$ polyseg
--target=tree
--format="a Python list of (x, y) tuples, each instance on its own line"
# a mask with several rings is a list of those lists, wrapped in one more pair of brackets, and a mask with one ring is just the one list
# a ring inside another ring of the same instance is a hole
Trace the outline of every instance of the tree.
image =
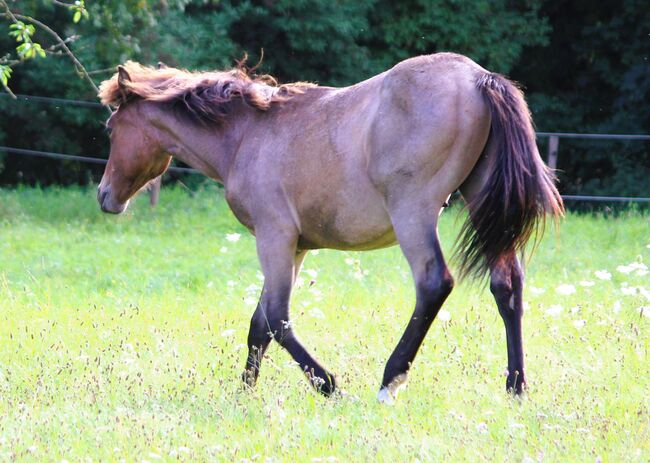
[[(11, 59), (10, 53), (0, 58), (0, 82), (7, 93), (14, 96), (8, 86), (8, 81), (12, 73), (12, 68), (17, 65), (29, 60), (39, 58), (44, 58), (50, 53), (63, 52), (71, 59), (79, 74), (86, 79), (93, 87), (94, 84), (86, 72), (84, 67), (70, 50), (67, 44), (73, 37), (63, 39), (52, 29), (46, 24), (36, 19), (12, 11), (6, 0), (0, 0), (1, 16), (10, 21), (9, 36), (15, 38), (18, 43), (15, 50), (18, 59)], [(77, 0), (73, 3), (68, 4), (58, 0), (54, 0), (53, 5), (62, 6), (72, 11), (72, 20), (77, 24), (83, 18), (88, 18), (88, 13), (86, 9), (84, 0)], [(39, 42), (33, 40), (37, 28), (43, 31), (55, 40), (51, 47), (44, 49)]]
[[(647, 133), (650, 123), (650, 68), (648, 58), (650, 12), (644, 0), (632, 0), (591, 2), (587, 0), (547, 0), (540, 13), (548, 18), (552, 28), (548, 46), (529, 48), (513, 69), (513, 76), (527, 85), (527, 95), (539, 129), (545, 131), (612, 133)], [(563, 191), (571, 193), (648, 196), (647, 179), (650, 175), (650, 152), (647, 142), (563, 141), (561, 142), (559, 162)]]
[[(405, 0), (398, 2), (379, 0), (111, 0), (85, 2), (89, 18), (75, 23), (72, 11), (43, 0), (24, 0), (11, 4), (18, 14), (36, 18), (70, 40), (67, 45), (97, 83), (111, 75), (118, 64), (130, 58), (150, 65), (160, 61), (173, 66), (195, 69), (228, 68), (247, 51), (253, 64), (264, 54), (260, 72), (276, 75), (281, 81), (306, 80), (326, 85), (348, 85), (382, 72), (402, 59), (419, 54), (446, 51), (463, 52), (488, 69), (504, 73), (523, 83), (538, 128), (547, 131), (642, 132), (650, 126), (650, 108), (647, 104), (650, 87), (646, 26), (650, 21), (650, 13), (642, 0), (590, 2), (586, 0)], [(11, 103), (8, 98), (0, 98), (3, 116), (0, 125), (0, 144), (70, 153), (106, 156), (108, 145), (101, 126), (105, 115), (101, 110)], [(564, 192), (643, 194), (650, 162), (647, 146), (641, 143), (613, 144), (562, 141), (560, 155)], [(96, 92), (79, 78), (66, 59), (36, 59), (12, 75), (11, 86), (19, 93), (92, 100)], [(0, 169), (0, 183), (84, 183), (100, 171), (86, 165), (13, 157), (6, 158), (6, 169)], [(45, 32), (37, 28), (31, 36), (46, 51), (55, 44)], [(15, 38), (0, 33), (0, 50), (15, 50)]]

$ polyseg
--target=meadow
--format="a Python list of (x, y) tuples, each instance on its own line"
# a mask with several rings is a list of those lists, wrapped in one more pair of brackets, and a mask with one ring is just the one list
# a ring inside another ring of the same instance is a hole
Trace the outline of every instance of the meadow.
[[(336, 376), (345, 393), (326, 399), (313, 392), (297, 367), (276, 343), (269, 348), (257, 387), (249, 391), (240, 384), (248, 325), (262, 284), (253, 237), (233, 218), (218, 187), (204, 187), (192, 193), (178, 187), (165, 187), (158, 207), (152, 210), (141, 196), (123, 217), (101, 214), (91, 189), (32, 189), (0, 190), (0, 461), (298, 461), (302, 462), (413, 461), (650, 461), (650, 214), (633, 210), (616, 215), (568, 214), (555, 234), (550, 227), (527, 269), (525, 340), (529, 392), (520, 400), (505, 393), (506, 348), (503, 324), (485, 283), (459, 282), (431, 329), (414, 364), (408, 385), (394, 406), (380, 405), (376, 399), (384, 365), (411, 314), (414, 295), (409, 269), (398, 248), (365, 253), (321, 251), (308, 255), (291, 304), (298, 335)], [(463, 216), (459, 207), (452, 207), (441, 216), (441, 237), (448, 256)]]

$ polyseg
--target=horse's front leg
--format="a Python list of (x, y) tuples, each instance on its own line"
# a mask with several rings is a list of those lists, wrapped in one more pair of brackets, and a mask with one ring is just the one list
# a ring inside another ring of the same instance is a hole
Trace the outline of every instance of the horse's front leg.
[[(251, 319), (248, 337), (248, 355), (246, 364), (246, 368), (243, 375), (243, 379), (246, 384), (253, 387), (257, 381), (263, 357), (270, 343), (273, 338), (266, 314), (263, 308), (263, 297), (266, 292), (264, 287), (255, 311)], [(294, 276), (292, 284), (296, 281), (303, 261), (308, 251), (297, 251), (294, 261)]]
[(297, 338), (289, 317), (289, 304), (291, 291), (297, 272), (297, 265), (302, 259), (296, 249), (297, 235), (293, 233), (283, 232), (276, 229), (266, 231), (256, 229), (258, 254), (265, 279), (264, 287), (256, 313), (253, 317), (249, 334), (249, 352), (244, 379), (250, 384), (257, 377), (261, 356), (268, 346), (271, 338), (275, 340), (290, 353), (316, 389), (325, 395), (329, 395), (335, 390), (335, 381), (333, 375), (326, 371), (319, 363), (302, 345)]
[(508, 360), (508, 376), (506, 382), (506, 389), (520, 395), (526, 387), (526, 380), (524, 368), (524, 356), (522, 326), (523, 306), (523, 284), (524, 278), (522, 269), (516, 256), (505, 256), (490, 269), (490, 289), (494, 296), (500, 314), (504, 322), (506, 333)]

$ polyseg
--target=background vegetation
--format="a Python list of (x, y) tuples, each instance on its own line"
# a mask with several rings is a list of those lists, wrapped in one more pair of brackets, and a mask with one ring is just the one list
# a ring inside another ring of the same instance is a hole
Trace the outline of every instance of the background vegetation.
[[(489, 290), (459, 282), (434, 323), (417, 358), (408, 384), (394, 407), (382, 406), (375, 401), (384, 365), (409, 319), (414, 298), (410, 271), (398, 248), (366, 253), (322, 251), (308, 255), (291, 304), (298, 335), (335, 374), (347, 395), (324, 399), (313, 392), (290, 357), (274, 343), (268, 353), (255, 391), (242, 390), (240, 380), (249, 320), (262, 286), (253, 239), (231, 215), (220, 191), (214, 186), (191, 195), (179, 187), (164, 188), (159, 207), (150, 209), (144, 196), (135, 201), (132, 211), (121, 217), (102, 215), (86, 188), (22, 188), (0, 191), (0, 254), (4, 256), (0, 277), (0, 461), (124, 461), (329, 462), (372, 461), (647, 462), (650, 456), (650, 378), (648, 374), (650, 333), (650, 239), (647, 214), (625, 213), (617, 218), (570, 214), (564, 221), (560, 238), (548, 232), (527, 271), (525, 337), (530, 393), (521, 401), (505, 394), (506, 343), (503, 325)], [(441, 241), (448, 252), (458, 230), (457, 207), (441, 216)]]
[[(648, 61), (650, 12), (644, 0), (528, 0), (521, 3), (507, 0), (337, 0), (107, 0), (86, 2), (89, 18), (73, 23), (74, 10), (58, 7), (49, 0), (16, 0), (7, 2), (14, 11), (37, 17), (66, 37), (76, 36), (70, 46), (98, 83), (109, 76), (117, 64), (131, 58), (151, 65), (159, 61), (175, 66), (199, 69), (228, 68), (247, 51), (253, 64), (265, 50), (261, 71), (277, 75), (282, 81), (309, 80), (329, 85), (348, 85), (385, 70), (398, 61), (414, 55), (446, 50), (467, 54), (488, 69), (502, 72), (524, 84), (539, 131), (645, 133), (650, 125), (650, 65)], [(101, 110), (12, 101), (4, 95), (0, 97), (0, 145), (106, 157), (109, 146), (101, 125), (107, 114)], [(646, 142), (561, 141), (562, 190), (566, 193), (611, 193), (621, 195), (648, 195), (646, 180), (650, 174), (650, 151)], [(65, 57), (52, 57), (16, 67), (10, 85), (16, 93), (96, 100), (91, 87), (79, 77)], [(0, 184), (85, 184), (97, 177), (100, 167), (0, 154)], [(6, 33), (0, 33), (0, 56), (16, 47), (14, 39)], [(45, 47), (53, 42), (39, 30), (35, 36)]]

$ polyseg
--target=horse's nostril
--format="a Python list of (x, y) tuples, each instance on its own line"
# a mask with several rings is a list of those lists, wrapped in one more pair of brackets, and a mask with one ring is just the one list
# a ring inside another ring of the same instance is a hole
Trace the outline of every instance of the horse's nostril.
[(103, 206), (105, 199), (108, 194), (108, 189), (106, 188), (104, 189), (98, 189), (97, 198), (98, 201), (101, 206)]

